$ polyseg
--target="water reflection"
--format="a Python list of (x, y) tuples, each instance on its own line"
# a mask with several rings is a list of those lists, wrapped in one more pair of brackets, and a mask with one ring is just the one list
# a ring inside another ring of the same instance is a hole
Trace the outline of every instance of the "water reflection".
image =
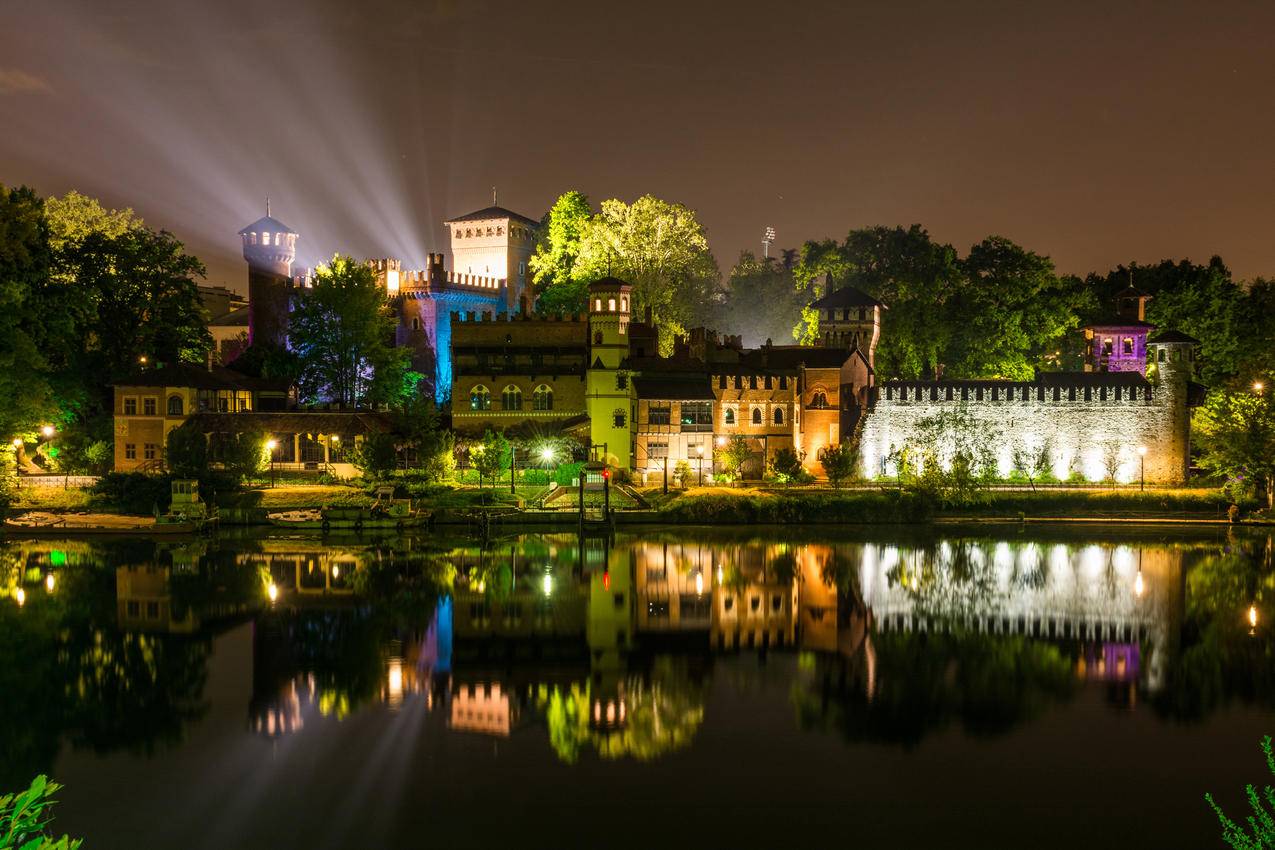
[(538, 734), (558, 759), (654, 759), (692, 745), (706, 722), (706, 703), (720, 660), (739, 654), (792, 660), (783, 670), (799, 727), (836, 730), (847, 738), (913, 745), (935, 730), (955, 724), (971, 735), (1000, 735), (1090, 687), (1101, 688), (1113, 710), (1128, 710), (1147, 702), (1160, 716), (1198, 720), (1235, 698), (1271, 706), (1275, 688), (1266, 606), (1272, 583), (1270, 538), (1195, 533), (1168, 540), (1043, 530), (1010, 538), (954, 532), (932, 537), (877, 534), (831, 542), (796, 533), (776, 536), (703, 530), (583, 541), (572, 535), (532, 535), (483, 546), (473, 541), (417, 538), (335, 545), (315, 538), (226, 539), (179, 544), (136, 542), (9, 542), (0, 551), (0, 760), (7, 785), (48, 769), (59, 746), (148, 751), (177, 742), (205, 712), (204, 687), (214, 638), (236, 624), (252, 622), (251, 699), (245, 710), (249, 734), (275, 739), (306, 733), (365, 711), (405, 712), (411, 706), (438, 718), (444, 734), (500, 738)]

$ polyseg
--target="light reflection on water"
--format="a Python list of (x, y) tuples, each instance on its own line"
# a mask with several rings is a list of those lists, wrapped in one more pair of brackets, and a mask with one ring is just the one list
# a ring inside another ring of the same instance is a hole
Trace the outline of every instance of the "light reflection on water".
[[(709, 698), (716, 682), (746, 706), (750, 690), (779, 674), (786, 689), (791, 729), (912, 750), (948, 728), (976, 738), (1013, 735), (1097, 686), (1109, 710), (1197, 724), (1233, 703), (1272, 707), (1275, 683), (1262, 660), (1272, 646), (1263, 612), (1271, 587), (1270, 539), (1221, 531), (1171, 536), (1060, 531), (876, 533), (827, 540), (813, 534), (688, 529), (680, 532), (621, 536), (612, 542), (566, 535), (530, 535), (488, 543), (430, 537), (351, 541), (265, 537), (176, 543), (51, 541), (5, 543), (0, 571), (0, 663), (4, 788), (51, 769), (64, 742), (109, 759), (115, 751), (161, 754), (178, 748), (209, 712), (208, 675), (219, 664), (213, 641), (246, 622), (251, 629), (250, 697), (241, 734), (276, 742), (337, 734), (344, 723), (414, 710), (439, 734), (530, 741), (552, 763), (658, 762), (695, 748), (714, 718)], [(750, 655), (767, 664), (751, 669), (732, 660)]]

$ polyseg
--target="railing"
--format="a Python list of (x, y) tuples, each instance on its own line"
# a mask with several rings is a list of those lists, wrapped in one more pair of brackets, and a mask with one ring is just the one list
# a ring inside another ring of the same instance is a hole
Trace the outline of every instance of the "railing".
[(17, 480), (17, 487), (22, 488), (35, 488), (44, 487), (85, 488), (93, 486), (100, 480), (100, 476), (80, 475), (20, 475)]

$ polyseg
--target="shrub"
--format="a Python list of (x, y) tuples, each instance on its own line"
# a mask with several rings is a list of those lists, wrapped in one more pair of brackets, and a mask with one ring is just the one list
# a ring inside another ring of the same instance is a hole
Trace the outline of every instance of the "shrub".
[[(1236, 850), (1257, 850), (1275, 847), (1275, 788), (1267, 784), (1260, 792), (1250, 783), (1246, 788), (1246, 796), (1253, 814), (1246, 818), (1248, 830), (1227, 816), (1209, 793), (1205, 793), (1205, 799), (1218, 818), (1222, 831), (1222, 839)], [(1269, 771), (1275, 775), (1275, 754), (1272, 750), (1272, 739), (1268, 734), (1261, 745)]]
[(259, 429), (249, 429), (227, 437), (222, 446), (222, 461), (226, 470), (240, 480), (247, 480), (258, 476), (267, 468), (269, 461), (269, 453), (266, 447), (267, 439), (265, 432)]
[(716, 453), (716, 458), (722, 467), (722, 473), (719, 480), (733, 481), (741, 478), (742, 467), (751, 455), (751, 448), (747, 439), (741, 435), (733, 435), (726, 446)]
[(675, 465), (673, 476), (680, 486), (684, 488), (690, 486), (694, 481), (692, 468), (686, 459), (680, 459)]
[(846, 482), (852, 479), (857, 458), (857, 453), (849, 443), (844, 442), (836, 446), (825, 447), (819, 454), (819, 459), (822, 465), (831, 485), (835, 488), (839, 488)]
[(395, 438), (389, 434), (368, 433), (349, 454), (350, 462), (368, 479), (378, 479), (393, 471), (397, 462), (397, 454)]
[(933, 515), (934, 502), (916, 494), (894, 491), (841, 494), (823, 492), (777, 495), (741, 496), (725, 494), (678, 498), (661, 510), (671, 521), (702, 524), (737, 524), (760, 523), (781, 524), (809, 522), (813, 517), (823, 522), (922, 522)]
[(171, 500), (171, 477), (166, 475), (158, 476), (139, 473), (127, 473), (111, 472), (101, 477), (92, 489), (96, 502), (129, 513), (143, 514), (155, 511), (166, 511)]

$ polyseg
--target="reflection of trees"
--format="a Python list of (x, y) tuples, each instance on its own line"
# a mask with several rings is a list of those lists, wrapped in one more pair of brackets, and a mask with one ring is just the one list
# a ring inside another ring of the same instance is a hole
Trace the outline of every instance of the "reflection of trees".
[[(1157, 711), (1178, 719), (1198, 720), (1236, 700), (1271, 708), (1275, 705), (1275, 610), (1269, 604), (1275, 585), (1269, 562), (1269, 539), (1248, 545), (1232, 544), (1225, 552), (1204, 558), (1187, 573), (1180, 649), (1176, 661), (1168, 670), (1165, 687), (1154, 697)], [(1246, 612), (1255, 603), (1259, 613), (1259, 627), (1250, 630)]]
[(912, 745), (929, 733), (957, 721), (971, 734), (996, 736), (1039, 714), (1051, 704), (1068, 699), (1077, 687), (1070, 661), (1053, 645), (1023, 637), (968, 634), (892, 633), (873, 636), (877, 674), (871, 698), (866, 683), (867, 671), (850, 659), (839, 656), (822, 656), (808, 680), (793, 690), (799, 726), (836, 728), (849, 740), (873, 740)]
[(703, 720), (703, 690), (692, 682), (684, 662), (668, 658), (658, 658), (648, 677), (631, 676), (619, 690), (626, 710), (624, 721), (613, 728), (595, 728), (590, 725), (591, 686), (587, 683), (563, 689), (556, 687), (538, 696), (537, 707), (545, 716), (552, 748), (563, 762), (574, 763), (586, 745), (594, 749), (601, 758), (613, 760), (631, 758), (641, 761), (653, 760), (686, 747), (691, 743)]

